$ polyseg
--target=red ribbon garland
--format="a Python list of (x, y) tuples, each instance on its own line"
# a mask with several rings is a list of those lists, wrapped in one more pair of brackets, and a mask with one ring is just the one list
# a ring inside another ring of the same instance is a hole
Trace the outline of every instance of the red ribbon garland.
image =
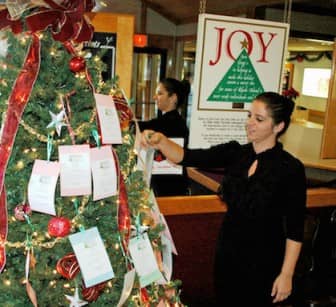
[(5, 9), (0, 11), (0, 30), (3, 29), (10, 27), (12, 32), (16, 34), (21, 33), (23, 29), (23, 25), (20, 20), (12, 20), (10, 19), (10, 15), (7, 9)]
[(93, 27), (85, 18), (84, 13), (92, 10), (95, 2), (92, 0), (82, 0), (64, 1), (60, 4), (53, 0), (43, 0), (48, 4), (50, 8), (43, 8), (27, 17), (26, 21), (28, 29), (33, 32), (43, 31), (50, 27), (54, 40), (64, 42), (71, 40), (77, 43), (91, 40), (93, 33)]
[[(7, 219), (6, 196), (4, 186), (4, 179), (7, 166), (11, 153), (20, 120), (31, 93), (34, 84), (38, 74), (40, 65), (40, 42), (37, 35), (32, 35), (32, 41), (22, 69), (21, 70), (16, 80), (11, 94), (9, 98), (8, 107), (3, 128), (3, 133), (1, 137), (0, 150), (0, 211), (1, 223), (0, 236), (2, 240), (6, 240), (7, 236)], [(0, 249), (0, 272), (2, 271), (6, 263), (5, 246), (1, 244)]]

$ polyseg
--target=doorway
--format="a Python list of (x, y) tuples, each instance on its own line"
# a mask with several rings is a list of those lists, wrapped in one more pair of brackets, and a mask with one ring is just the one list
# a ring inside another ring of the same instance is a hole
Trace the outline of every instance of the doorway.
[(133, 75), (134, 77), (132, 81), (132, 97), (134, 98), (133, 109), (135, 116), (138, 120), (148, 120), (157, 116), (158, 110), (155, 102), (153, 98), (157, 86), (160, 80), (165, 77), (166, 70), (167, 50), (159, 48), (139, 48), (135, 47), (133, 57)]

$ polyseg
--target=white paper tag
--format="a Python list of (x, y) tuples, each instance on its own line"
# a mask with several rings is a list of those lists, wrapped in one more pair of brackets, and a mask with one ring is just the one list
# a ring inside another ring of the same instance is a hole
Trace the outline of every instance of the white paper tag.
[(52, 215), (56, 215), (55, 208), (55, 190), (60, 170), (60, 166), (57, 161), (53, 162), (41, 160), (35, 160), (28, 186), (28, 199), (30, 207), (33, 210)]
[(60, 173), (60, 178), (61, 196), (68, 196), (91, 195), (91, 177), (90, 154), (90, 149), (89, 145), (83, 144), (85, 145), (63, 145), (59, 146), (59, 159), (61, 168)]
[(97, 109), (102, 137), (102, 142), (105, 144), (122, 144), (122, 138), (120, 124), (118, 114), (116, 110), (115, 105), (111, 96), (107, 95), (99, 94), (94, 94), (96, 102)]
[(114, 274), (113, 269), (102, 239), (98, 231), (97, 226), (68, 236), (80, 267), (82, 276), (86, 287), (90, 287), (113, 278)]
[(129, 245), (129, 249), (134, 265), (136, 271), (139, 277), (141, 287), (145, 287), (155, 281), (160, 280), (164, 277), (163, 276), (160, 271), (147, 233), (145, 233), (131, 239)]
[(111, 146), (103, 146), (99, 148), (91, 148), (91, 163), (93, 182), (93, 199), (94, 201), (109, 197), (117, 194), (117, 179), (116, 168)]

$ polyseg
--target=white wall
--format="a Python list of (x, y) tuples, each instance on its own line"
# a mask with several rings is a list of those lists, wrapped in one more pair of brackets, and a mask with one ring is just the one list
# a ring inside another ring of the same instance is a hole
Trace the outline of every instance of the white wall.
[[(300, 96), (296, 100), (296, 105), (300, 105), (309, 109), (321, 111), (325, 112), (327, 99), (310, 96), (306, 96), (302, 94), (303, 72), (305, 68), (331, 68), (332, 63), (329, 59), (324, 56), (320, 60), (315, 62), (311, 62), (304, 60), (301, 62), (296, 61), (290, 62), (294, 64), (294, 69), (293, 86), (298, 92), (299, 90)], [(317, 55), (307, 55), (310, 57), (314, 57)]]

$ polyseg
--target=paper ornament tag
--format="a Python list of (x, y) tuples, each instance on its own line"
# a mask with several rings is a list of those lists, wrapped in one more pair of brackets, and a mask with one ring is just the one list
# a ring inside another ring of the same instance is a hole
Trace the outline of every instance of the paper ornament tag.
[(98, 231), (97, 227), (93, 227), (93, 228), (70, 235), (69, 234), (69, 239), (79, 264), (86, 288), (91, 287), (98, 284), (113, 278), (114, 276), (114, 272), (109, 258), (102, 239)]
[(140, 285), (142, 288), (154, 282), (163, 278), (163, 276), (160, 271), (147, 233), (145, 233), (131, 239), (129, 245), (129, 249), (134, 266), (137, 273), (139, 277)]

